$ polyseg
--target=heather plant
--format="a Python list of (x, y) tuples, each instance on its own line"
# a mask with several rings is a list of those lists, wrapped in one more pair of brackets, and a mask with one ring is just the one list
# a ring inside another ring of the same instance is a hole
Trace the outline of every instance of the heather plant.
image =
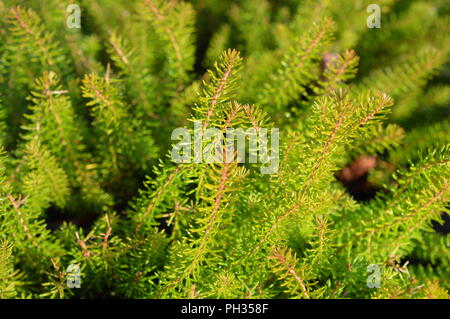
[(450, 168), (449, 3), (443, 0), (316, 1), (310, 0), (78, 0), (0, 0), (0, 298), (449, 298), (450, 280), (449, 196)]

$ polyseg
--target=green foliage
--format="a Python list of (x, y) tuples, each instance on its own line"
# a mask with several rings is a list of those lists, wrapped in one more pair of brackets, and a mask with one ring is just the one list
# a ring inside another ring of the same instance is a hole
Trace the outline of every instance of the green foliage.
[(36, 140), (32, 140), (26, 145), (24, 160), (27, 166), (27, 175), (23, 178), (22, 183), (23, 187), (22, 191), (27, 194), (37, 195), (34, 209), (38, 210), (44, 208), (48, 208), (49, 204), (53, 203), (58, 207), (63, 208), (65, 205), (70, 194), (70, 190), (67, 176), (64, 171), (58, 165), (56, 158)]
[[(450, 181), (449, 58), (448, 7), (444, 1), (381, 0), (382, 28), (367, 28), (367, 1), (170, 0), (81, 0), (81, 29), (70, 29), (65, 23), (70, 14), (60, 0), (0, 1), (0, 298), (448, 298), (450, 259), (448, 227), (443, 223), (449, 212)], [(227, 134), (230, 129), (242, 129), (249, 146), (242, 159), (228, 152), (227, 144), (236, 142)], [(197, 146), (180, 161), (173, 161), (172, 152), (187, 142), (174, 140), (178, 128)], [(267, 133), (270, 141), (266, 154), (250, 141)], [(207, 129), (215, 129), (221, 141), (213, 144)], [(199, 144), (203, 155), (214, 154), (216, 162), (195, 152)], [(269, 161), (276, 161), (275, 171), (267, 171)], [(69, 285), (76, 277), (80, 288)], [(367, 188), (373, 194), (361, 200)], [(279, 129), (279, 150), (274, 142)], [(257, 163), (246, 160), (258, 154)], [(369, 165), (360, 164), (370, 157)]]

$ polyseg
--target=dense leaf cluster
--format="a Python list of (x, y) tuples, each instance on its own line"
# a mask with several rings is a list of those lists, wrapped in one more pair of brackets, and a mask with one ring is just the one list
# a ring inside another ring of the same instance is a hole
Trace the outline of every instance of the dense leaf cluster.
[[(448, 211), (450, 173), (449, 70), (449, 6), (446, 0), (420, 1), (380, 0), (382, 28), (367, 28), (369, 1), (259, 0), (90, 0), (70, 1), (48, 0), (0, 0), (0, 298), (68, 298), (72, 297), (169, 298), (448, 298), (450, 271), (450, 235), (434, 230)], [(195, 136), (194, 123), (201, 123), (201, 129), (215, 128), (224, 134), (233, 127), (260, 134), (264, 128), (279, 128), (279, 152), (271, 145), (269, 158), (280, 157), (276, 172), (262, 174), (265, 163), (240, 162), (225, 152), (228, 135), (215, 151), (225, 160), (211, 163), (196, 159), (176, 163), (171, 160), (172, 131), (183, 126), (205, 148), (208, 142)], [(349, 190), (349, 183), (360, 178), (374, 193), (363, 201)], [(69, 3), (81, 6), (81, 29), (70, 29), (65, 22), (75, 13), (66, 10)], [(80, 267), (80, 288), (70, 287), (73, 265)], [(371, 285), (373, 276), (378, 276), (379, 286)]]

